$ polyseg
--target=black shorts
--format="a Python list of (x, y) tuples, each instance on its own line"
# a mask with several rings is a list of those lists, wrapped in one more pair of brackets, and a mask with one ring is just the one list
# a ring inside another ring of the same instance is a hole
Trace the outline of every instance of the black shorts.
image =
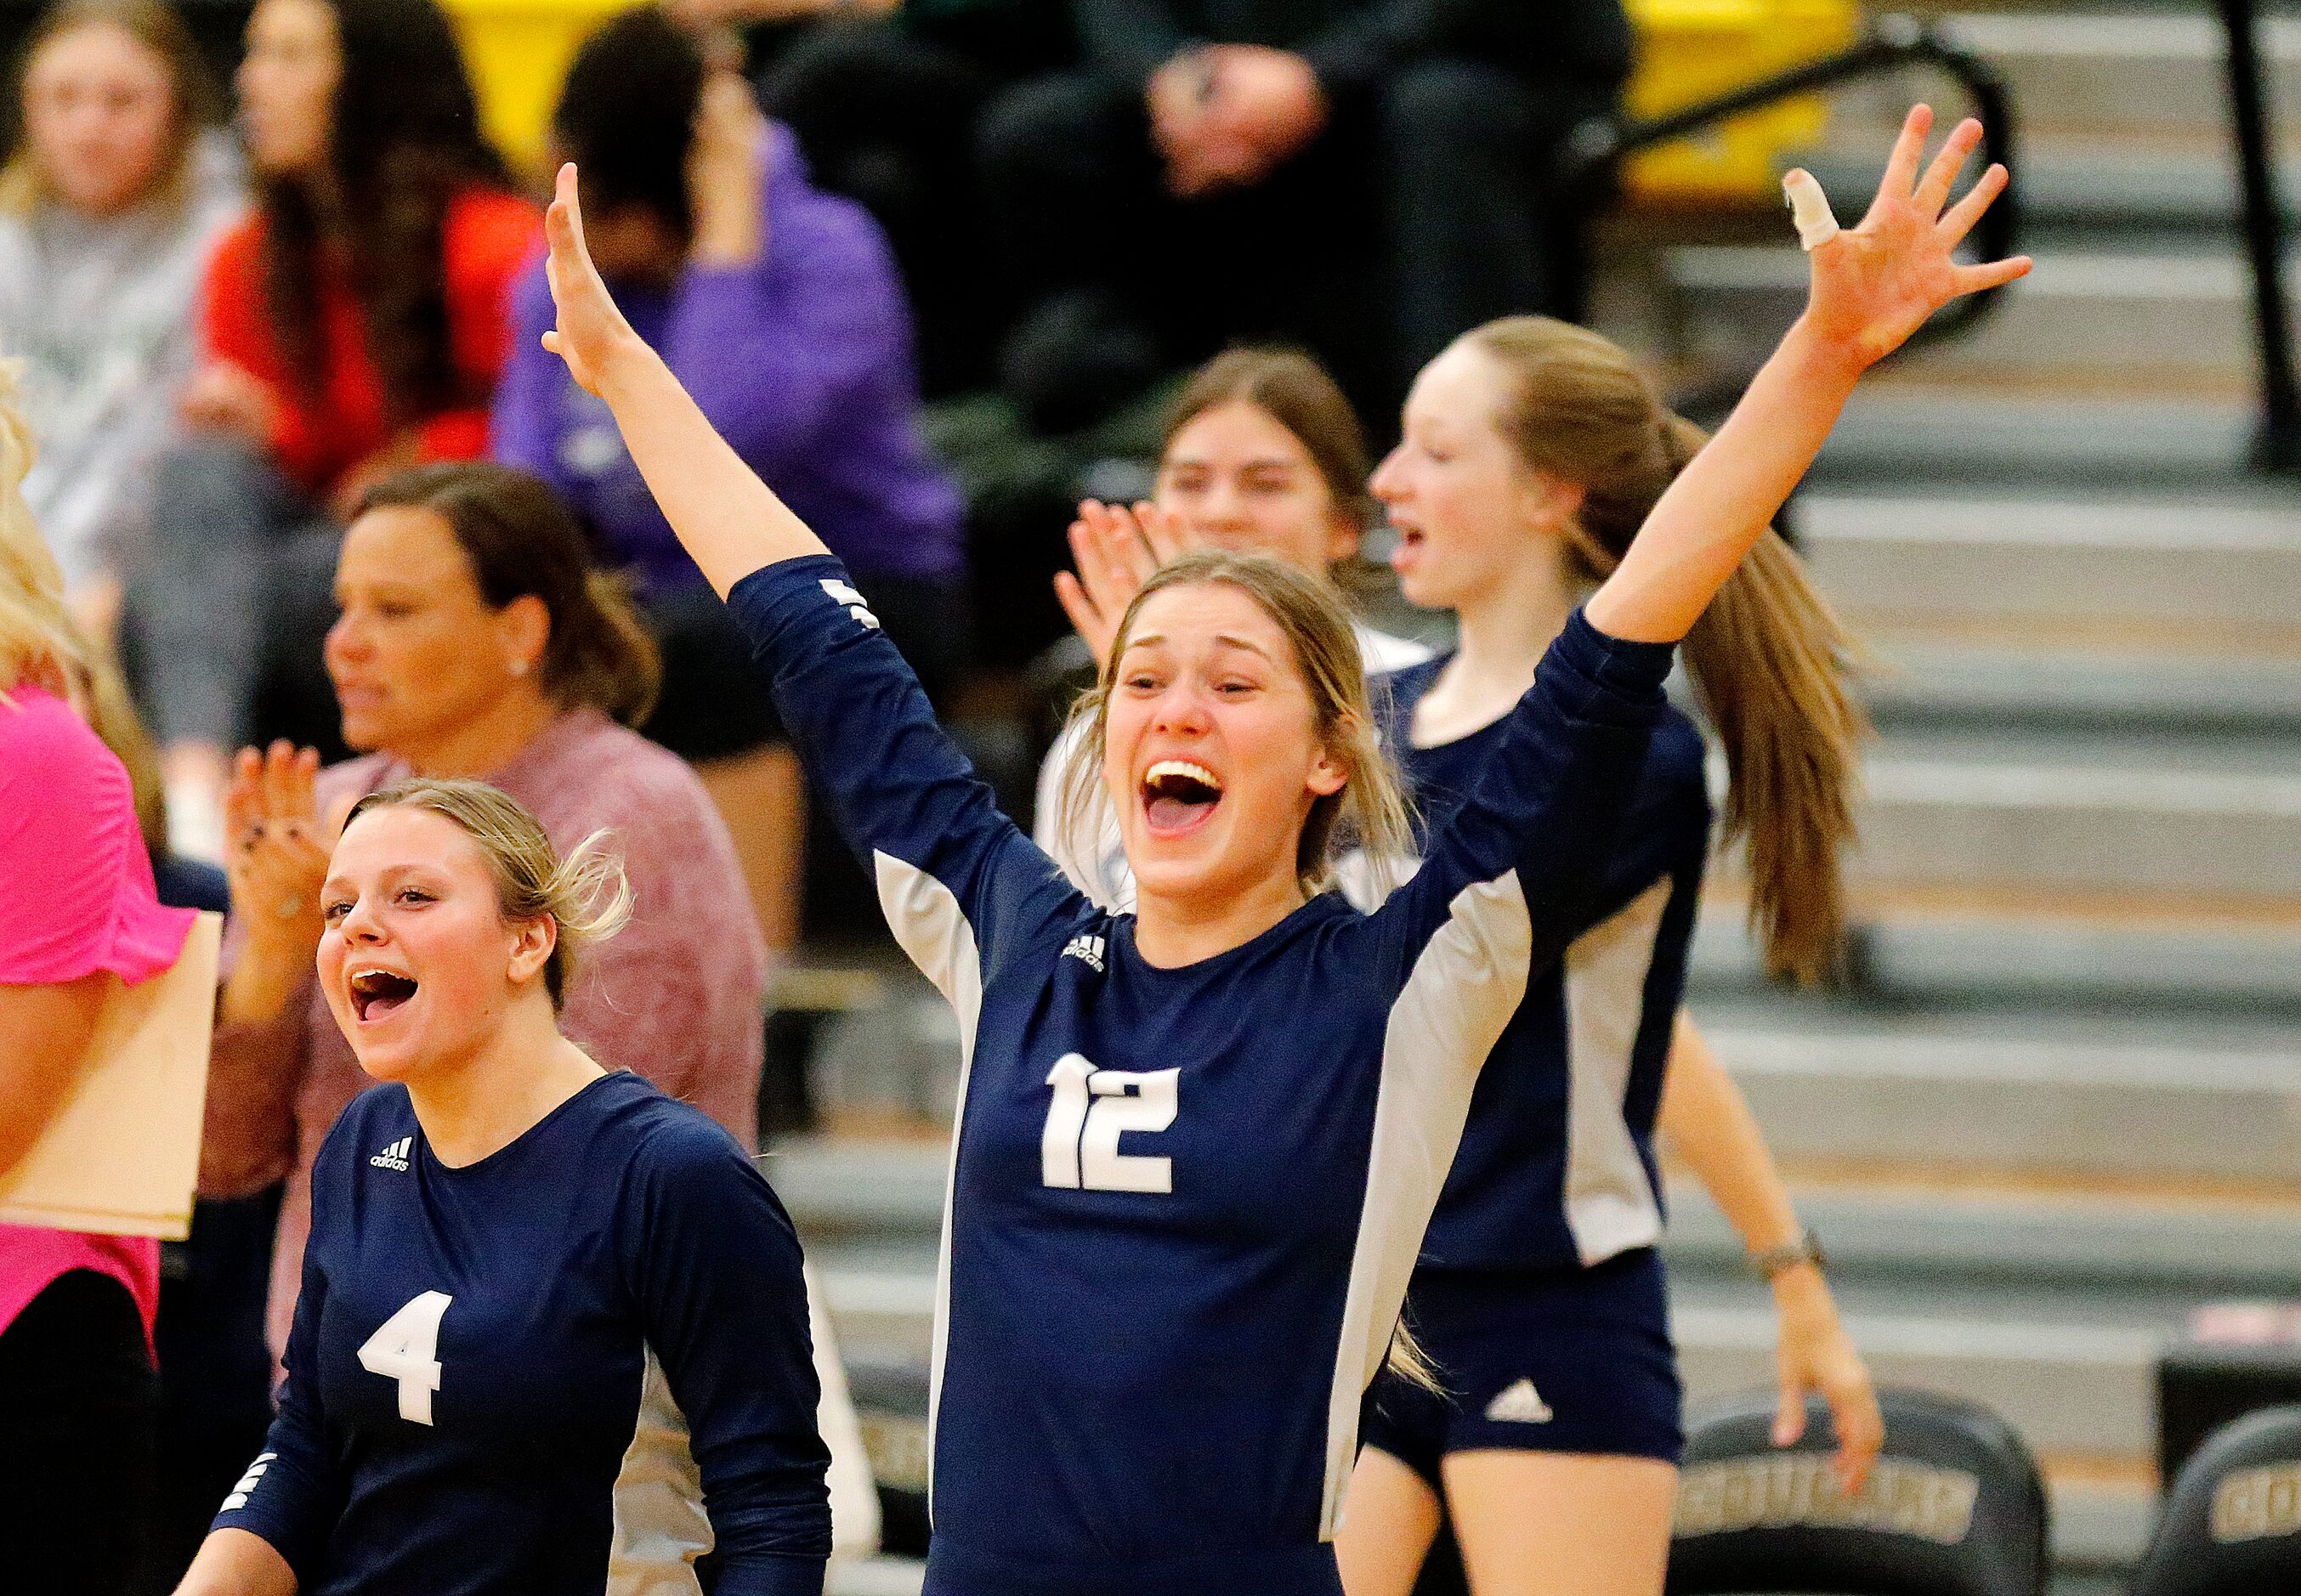
[(1654, 1250), (1642, 1249), (1589, 1267), (1542, 1272), (1419, 1271), (1413, 1278), (1406, 1312), (1416, 1338), (1437, 1369), (1443, 1397), (1385, 1369), (1369, 1390), (1362, 1409), (1361, 1442), (1397, 1457), (1437, 1489), (1442, 1459), (1451, 1452), (1509, 1450), (1653, 1458), (1676, 1465), (1682, 1452), (1681, 1391), (1669, 1329), (1662, 1266)]
[[(771, 681), (753, 661), (749, 645), (718, 595), (700, 582), (648, 595), (641, 606), (663, 655), (663, 681), (657, 707), (641, 731), (692, 765), (733, 757), (787, 740), (772, 698)], [(958, 585), (885, 575), (857, 579), (857, 585), (934, 701), (938, 702), (964, 664), (967, 642), (964, 597)]]

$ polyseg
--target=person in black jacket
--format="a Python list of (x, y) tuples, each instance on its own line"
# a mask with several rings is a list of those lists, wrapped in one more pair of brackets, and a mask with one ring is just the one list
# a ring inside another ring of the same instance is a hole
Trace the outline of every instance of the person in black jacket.
[(1020, 313), (1002, 358), (1006, 384), (1045, 430), (1066, 430), (1119, 401), (1131, 364), (1156, 371), (1243, 338), (1301, 341), (1326, 359), (1368, 414), (1393, 414), (1409, 376), (1465, 329), (1511, 311), (1573, 314), (1578, 297), (1571, 217), (1550, 176), (1556, 146), (1580, 121), (1610, 108), (1628, 70), (1628, 28), (1619, 0), (1074, 0), (1084, 65), (1013, 88), (990, 110), (977, 140), (988, 203)]

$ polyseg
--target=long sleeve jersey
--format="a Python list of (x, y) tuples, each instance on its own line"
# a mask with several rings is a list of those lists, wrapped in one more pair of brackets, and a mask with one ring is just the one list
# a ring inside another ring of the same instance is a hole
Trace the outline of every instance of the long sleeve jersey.
[[(1536, 971), (1477, 1084), (1460, 1147), (1424, 1241), (1423, 1266), (1488, 1270), (1586, 1266), (1661, 1239), (1663, 1214), (1653, 1136), (1707, 856), (1711, 815), (1701, 733), (1673, 707), (1662, 714), (1604, 867), (1592, 922), (1555, 959)], [(1433, 748), (1413, 745), (1413, 714), (1447, 663), (1440, 658), (1393, 673), (1384, 683), (1388, 736), (1427, 833), (1470, 798), (1507, 745), (1507, 719)]]
[[(765, 1181), (727, 1132), (626, 1072), (594, 1081), (504, 1149), (460, 1168), (433, 1157), (402, 1085), (376, 1087), (345, 1110), (314, 1169), (314, 1218), (277, 1416), (264, 1445), (213, 1523), (258, 1534), (291, 1564), (304, 1596), (634, 1596), (711, 1589), (718, 1596), (820, 1596), (831, 1536), (799, 1247), (786, 1214)], [(702, 1583), (695, 1564), (707, 1553), (714, 1583)]]
[(935, 1533), (926, 1589), (939, 1596), (1196, 1596), (1207, 1589), (1328, 1596), (1338, 1588), (1328, 1547), (1354, 1458), (1359, 1401), (1385, 1357), (1424, 1229), (1454, 1150), (1477, 1074), (1537, 969), (1586, 923), (1606, 850), (1661, 708), (1669, 648), (1611, 640), (1576, 617), (1514, 715), (1493, 775), (1435, 835), (1418, 875), (1371, 916), (1322, 894), (1249, 943), (1177, 969), (1150, 965), (1135, 948), (1134, 916), (1100, 911), (994, 806), (837, 561), (813, 556), (774, 564), (737, 583), (729, 601), (770, 677), (782, 717), (833, 816), (866, 865), (896, 940), (957, 1010), (964, 1052), (931, 1366), (930, 1447)]

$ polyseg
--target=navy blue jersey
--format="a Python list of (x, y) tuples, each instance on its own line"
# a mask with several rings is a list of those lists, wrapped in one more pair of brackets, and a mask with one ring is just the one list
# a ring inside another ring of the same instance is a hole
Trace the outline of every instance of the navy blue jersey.
[(1527, 971), (1553, 961), (1603, 885), (1600, 871), (1659, 713), (1669, 648), (1611, 641), (1577, 617), (1512, 719), (1489, 781), (1435, 836), (1418, 877), (1371, 917), (1326, 894), (1247, 944), (1182, 968), (1154, 968), (1135, 949), (1134, 917), (1100, 912), (995, 807), (837, 563), (813, 556), (771, 565), (737, 583), (729, 601), (774, 681), (780, 713), (833, 816), (864, 860), (896, 939), (958, 1011), (964, 1053), (939, 1282), (930, 1406), (934, 1536), (928, 1591), (984, 1596), (1144, 1596), (1218, 1589), (1280, 1596), (1336, 1590), (1329, 1536), (1353, 1462), (1360, 1398), (1385, 1356), (1424, 1227), (1453, 1152), (1477, 1070), (1518, 1005)]
[(403, 1086), (373, 1088), (346, 1107), (313, 1170), (314, 1216), (277, 1416), (264, 1447), (213, 1523), (257, 1533), (291, 1563), (304, 1596), (531, 1596), (700, 1591), (693, 1560), (708, 1552), (716, 1596), (820, 1596), (831, 1536), (800, 1250), (782, 1207), (736, 1142), (705, 1116), (621, 1071), (592, 1082), (502, 1150), (457, 1169), (433, 1158)]
[[(1490, 1270), (1586, 1266), (1659, 1241), (1663, 1217), (1653, 1135), (1676, 1013), (1681, 999), (1711, 821), (1700, 731), (1673, 707), (1658, 723), (1605, 867), (1592, 920), (1557, 957), (1538, 967), (1477, 1085), (1460, 1149), (1424, 1242), (1425, 1266)], [(1417, 804), (1419, 830), (1442, 829), (1502, 755), (1509, 719), (1433, 748), (1416, 748), (1410, 734), (1416, 708), (1447, 664), (1443, 656), (1391, 674), (1385, 705), (1389, 740)]]

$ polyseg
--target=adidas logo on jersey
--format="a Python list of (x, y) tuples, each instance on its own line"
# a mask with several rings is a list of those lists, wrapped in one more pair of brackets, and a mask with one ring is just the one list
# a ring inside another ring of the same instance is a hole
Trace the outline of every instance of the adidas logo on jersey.
[(410, 1168), (409, 1158), (412, 1149), (412, 1136), (396, 1141), (371, 1157), (369, 1161), (372, 1166), (404, 1173)]
[(1554, 1416), (1552, 1408), (1543, 1400), (1530, 1378), (1523, 1378), (1502, 1391), (1485, 1408), (1485, 1416), (1488, 1421), (1534, 1424), (1551, 1422)]
[(270, 1462), (275, 1459), (276, 1454), (267, 1451), (258, 1455), (222, 1503), (222, 1511), (232, 1511), (246, 1506), (249, 1496), (255, 1490), (266, 1472)]
[(846, 606), (851, 618), (867, 628), (878, 629), (881, 623), (867, 606), (867, 603), (860, 593), (849, 584), (832, 579), (824, 579), (819, 583), (823, 589), (833, 601)]
[(1105, 941), (1102, 937), (1082, 933), (1072, 938), (1063, 951), (1063, 957), (1076, 957), (1086, 963), (1098, 973), (1105, 970)]

